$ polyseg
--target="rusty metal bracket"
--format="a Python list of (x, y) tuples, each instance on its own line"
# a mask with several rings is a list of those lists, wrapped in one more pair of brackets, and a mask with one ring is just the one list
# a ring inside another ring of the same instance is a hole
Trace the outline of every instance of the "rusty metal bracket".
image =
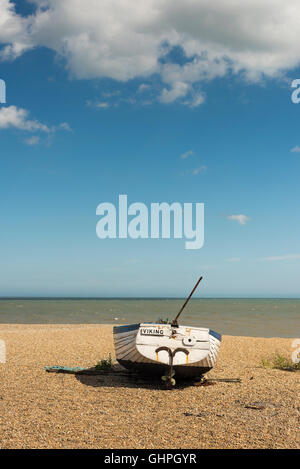
[[(172, 351), (169, 347), (163, 346), (156, 348), (155, 352), (158, 353), (161, 351), (165, 351), (168, 352), (169, 356), (169, 375), (167, 376), (168, 380), (168, 384), (171, 386), (175, 385), (175, 381), (173, 378), (173, 361), (176, 354), (176, 353), (181, 352), (186, 353), (184, 354), (189, 355), (189, 351), (183, 348), (176, 348), (176, 349)], [(172, 379), (174, 381), (174, 385), (172, 381)]]

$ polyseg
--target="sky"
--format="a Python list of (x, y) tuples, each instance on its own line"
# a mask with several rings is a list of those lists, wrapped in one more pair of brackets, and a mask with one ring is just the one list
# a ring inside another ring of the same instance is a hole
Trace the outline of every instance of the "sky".
[[(195, 296), (202, 297), (300, 297), (300, 249), (299, 183), (300, 165), (300, 105), (292, 102), (292, 81), (300, 77), (300, 45), (298, 40), (300, 7), (297, 1), (214, 1), (214, 7), (206, 0), (165, 1), (149, 0), (138, 3), (131, 0), (87, 0), (83, 3), (76, 0), (0, 1), (0, 78), (6, 82), (6, 101), (0, 108), (0, 296), (23, 296), (186, 297), (201, 274), (204, 278)], [(127, 194), (129, 203), (141, 202), (149, 206), (154, 202), (205, 203), (205, 244), (200, 250), (185, 250), (185, 239), (100, 239), (96, 236), (97, 206), (104, 201), (118, 205), (118, 194)]]

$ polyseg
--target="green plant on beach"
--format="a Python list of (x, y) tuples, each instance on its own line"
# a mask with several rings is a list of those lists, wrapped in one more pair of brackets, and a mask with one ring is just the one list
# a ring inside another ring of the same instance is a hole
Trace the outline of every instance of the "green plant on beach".
[(155, 322), (158, 324), (169, 324), (169, 320), (168, 318), (164, 319), (160, 318)]
[(263, 367), (266, 368), (270, 368), (277, 369), (285, 371), (300, 371), (300, 362), (296, 363), (295, 363), (290, 359), (276, 352), (272, 357), (262, 359), (261, 362)]
[(112, 367), (112, 360), (110, 352), (107, 359), (104, 358), (99, 361), (95, 366), (95, 369), (99, 371), (99, 370), (102, 371), (110, 370)]

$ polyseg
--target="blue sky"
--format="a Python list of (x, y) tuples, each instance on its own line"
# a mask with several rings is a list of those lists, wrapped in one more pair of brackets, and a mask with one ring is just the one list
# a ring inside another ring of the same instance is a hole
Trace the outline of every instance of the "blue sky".
[[(78, 70), (78, 58), (74, 52), (71, 60), (39, 39), (39, 43), (9, 58), (3, 57), (0, 63), (0, 76), (7, 84), (7, 103), (0, 105), (0, 208), (1, 219), (0, 242), (0, 296), (185, 296), (201, 274), (204, 278), (198, 296), (299, 297), (300, 247), (299, 190), (300, 152), (291, 150), (300, 144), (300, 106), (291, 102), (291, 80), (300, 77), (300, 68), (293, 63), (277, 73), (264, 70), (253, 80), (251, 67), (242, 63), (240, 72), (228, 71), (192, 81), (182, 79), (172, 82), (164, 76), (170, 71), (134, 73), (132, 78), (115, 78), (114, 67), (108, 72), (90, 70), (86, 78)], [(96, 206), (102, 202), (117, 203), (118, 194), (127, 194), (129, 202), (203, 202), (205, 206), (205, 244), (201, 250), (184, 250), (184, 240), (101, 240), (96, 237)], [(159, 62), (182, 67), (190, 61), (180, 47), (172, 47)], [(15, 21), (37, 11), (32, 4), (16, 1)], [(229, 216), (244, 215), (250, 219), (244, 224)], [(14, 38), (2, 39), (3, 48), (14, 42)], [(13, 115), (1, 114), (7, 108), (12, 109)]]

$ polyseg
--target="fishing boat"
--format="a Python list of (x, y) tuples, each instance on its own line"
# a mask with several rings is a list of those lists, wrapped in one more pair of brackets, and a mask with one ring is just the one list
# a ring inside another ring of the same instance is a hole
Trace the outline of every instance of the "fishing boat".
[(173, 321), (167, 324), (161, 321), (117, 326), (113, 329), (116, 358), (119, 363), (127, 369), (152, 375), (162, 375), (162, 379), (171, 386), (175, 385), (174, 375), (187, 378), (200, 377), (207, 372), (215, 365), (221, 341), (221, 335), (208, 328), (179, 325), (177, 320), (202, 279), (201, 276), (189, 296)]

